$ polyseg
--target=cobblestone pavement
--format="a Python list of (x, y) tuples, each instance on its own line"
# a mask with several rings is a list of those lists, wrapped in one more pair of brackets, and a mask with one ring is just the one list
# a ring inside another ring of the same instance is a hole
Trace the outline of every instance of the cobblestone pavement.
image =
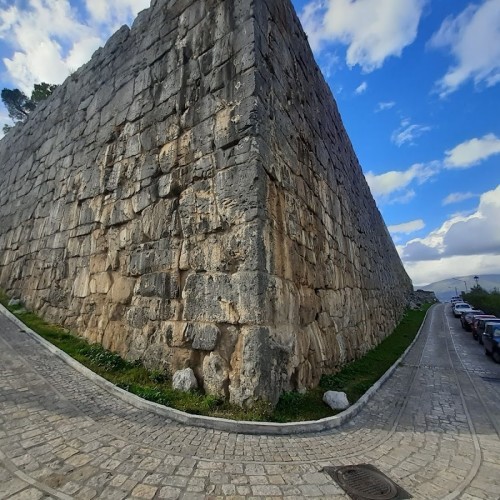
[(182, 425), (148, 411), (138, 409), (104, 391), (43, 348), (4, 316), (0, 314), (0, 498), (120, 499), (125, 498), (314, 498), (339, 499), (348, 497), (321, 468), (328, 466), (368, 463), (377, 467), (417, 499), (500, 499), (500, 369), (450, 314), (448, 306), (438, 305), (430, 311), (421, 335), (405, 360), (356, 418), (338, 429), (319, 434), (292, 436), (262, 436), (235, 434)]

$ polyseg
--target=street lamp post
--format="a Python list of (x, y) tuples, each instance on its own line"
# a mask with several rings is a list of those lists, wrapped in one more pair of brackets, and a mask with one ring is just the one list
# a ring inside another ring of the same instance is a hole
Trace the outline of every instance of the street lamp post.
[[(468, 293), (467, 283), (466, 280), (464, 280), (457, 278), (453, 278), (454, 280), (463, 282), (465, 286), (465, 293)], [(457, 290), (456, 288), (455, 286), (455, 290)], [(458, 296), (458, 291), (457, 294)]]

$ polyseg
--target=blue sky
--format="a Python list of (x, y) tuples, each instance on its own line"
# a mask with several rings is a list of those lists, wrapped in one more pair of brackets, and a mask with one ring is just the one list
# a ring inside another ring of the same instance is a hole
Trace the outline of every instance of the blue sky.
[[(370, 187), (414, 284), (419, 285), (458, 275), (500, 273), (500, 0), (292, 0), (301, 18), (317, 60), (332, 90)], [(131, 22), (137, 12), (150, 5), (147, 0), (0, 0), (0, 88), (19, 88), (28, 91), (37, 80), (60, 84), (69, 73), (87, 61), (93, 52), (122, 24)], [(0, 107), (0, 125), (8, 122), (5, 110)]]

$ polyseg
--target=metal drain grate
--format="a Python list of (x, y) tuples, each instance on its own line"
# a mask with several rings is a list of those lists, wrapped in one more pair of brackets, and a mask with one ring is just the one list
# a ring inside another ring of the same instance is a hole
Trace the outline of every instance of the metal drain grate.
[(406, 491), (395, 483), (375, 467), (368, 464), (335, 467), (326, 467), (322, 470), (329, 474), (346, 493), (354, 500), (400, 500), (413, 498)]

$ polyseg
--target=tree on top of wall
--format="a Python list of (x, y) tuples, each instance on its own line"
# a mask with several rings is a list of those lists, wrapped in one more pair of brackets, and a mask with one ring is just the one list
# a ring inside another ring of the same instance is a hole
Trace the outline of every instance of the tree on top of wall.
[[(16, 123), (25, 121), (29, 115), (36, 107), (39, 103), (51, 95), (57, 86), (43, 82), (39, 84), (35, 84), (30, 99), (20, 89), (10, 89), (4, 88), (1, 93), (1, 99), (5, 106), (11, 119)], [(4, 125), (3, 130), (5, 134), (12, 128), (8, 125)]]
[(49, 97), (58, 86), (54, 84), (50, 84), (43, 82), (39, 84), (35, 84), (31, 96), (31, 100), (35, 105)]

